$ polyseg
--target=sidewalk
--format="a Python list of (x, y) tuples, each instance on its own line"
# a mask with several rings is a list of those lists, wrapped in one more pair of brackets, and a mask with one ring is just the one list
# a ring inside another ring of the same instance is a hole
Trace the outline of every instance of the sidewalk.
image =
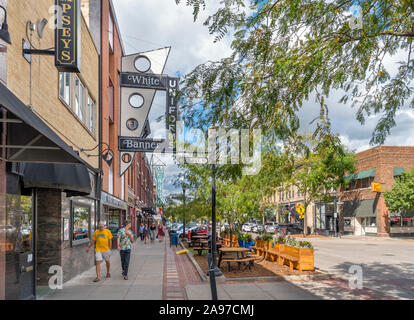
[(163, 298), (163, 276), (164, 272), (165, 242), (159, 243), (157, 239), (153, 245), (149, 241), (145, 245), (138, 239), (133, 245), (129, 269), (128, 280), (124, 280), (121, 274), (121, 265), (119, 253), (115, 250), (112, 251), (111, 260), (111, 278), (105, 278), (106, 272), (106, 267), (104, 263), (101, 268), (102, 280), (97, 283), (92, 282), (96, 276), (95, 267), (94, 267), (65, 283), (62, 290), (57, 290), (50, 292), (41, 298), (43, 300), (141, 300), (158, 300)]

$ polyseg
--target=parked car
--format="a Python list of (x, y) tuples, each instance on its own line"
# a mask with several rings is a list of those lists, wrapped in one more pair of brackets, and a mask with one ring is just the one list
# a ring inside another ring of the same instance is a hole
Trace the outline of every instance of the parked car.
[(265, 231), (268, 233), (274, 233), (277, 229), (276, 224), (273, 222), (267, 222), (265, 225)]
[(263, 232), (265, 229), (265, 227), (264, 226), (260, 224), (257, 224), (253, 226), (252, 231), (252, 232), (259, 233)]
[(252, 230), (253, 224), (251, 223), (246, 223), (242, 225), (242, 231), (247, 232), (251, 232)]
[(302, 234), (303, 232), (303, 228), (300, 226), (296, 224), (279, 224), (278, 226), (278, 230), (279, 232), (287, 235), (294, 234)]

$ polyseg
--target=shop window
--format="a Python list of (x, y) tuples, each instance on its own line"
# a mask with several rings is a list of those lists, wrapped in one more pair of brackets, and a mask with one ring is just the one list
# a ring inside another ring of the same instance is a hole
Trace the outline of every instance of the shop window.
[(93, 135), (95, 135), (95, 103), (89, 95), (88, 96), (88, 128)]
[(89, 207), (83, 207), (79, 205), (75, 204), (74, 204), (73, 208), (72, 225), (73, 234), (72, 239), (73, 241), (85, 239), (89, 239), (90, 209)]
[(344, 227), (348, 228), (352, 227), (352, 222), (351, 218), (344, 218)]
[(401, 225), (401, 217), (390, 217), (390, 227), (400, 227)]
[(414, 217), (402, 217), (402, 226), (405, 227), (413, 227), (414, 225)]
[(70, 108), (71, 102), (71, 89), (70, 91), (71, 83), (71, 73), (60, 72), (59, 75), (59, 96)]
[(375, 227), (377, 226), (376, 221), (376, 217), (367, 217), (365, 220), (365, 226), (368, 227)]
[(79, 79), (80, 78), (76, 78), (75, 85), (75, 114), (77, 115), (81, 122), (84, 122), (84, 114), (85, 110), (84, 103), (84, 87)]
[(361, 188), (367, 188), (369, 187), (370, 179), (371, 178), (364, 178), (366, 179), (362, 179), (361, 182)]

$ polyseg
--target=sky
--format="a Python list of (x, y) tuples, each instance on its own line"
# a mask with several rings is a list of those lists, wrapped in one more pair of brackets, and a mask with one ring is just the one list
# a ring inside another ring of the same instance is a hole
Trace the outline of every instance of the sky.
[[(213, 43), (214, 36), (210, 35), (203, 23), (208, 14), (214, 12), (215, 7), (207, 6), (206, 11), (202, 11), (197, 22), (193, 21), (192, 9), (183, 5), (176, 6), (175, 0), (113, 0), (126, 54), (138, 53), (171, 45), (171, 51), (166, 66), (165, 73), (171, 76), (182, 76), (189, 72), (198, 65), (210, 61), (214, 61), (226, 57), (231, 53), (230, 46), (230, 38), (225, 38), (217, 43)], [(341, 92), (334, 92), (327, 100), (333, 131), (338, 133), (343, 143), (350, 149), (359, 152), (370, 148), (369, 142), (373, 131), (379, 117), (369, 117), (363, 126), (355, 118), (356, 110), (351, 108), (350, 104), (339, 104)], [(391, 135), (385, 140), (385, 145), (399, 145), (414, 146), (414, 112), (406, 108), (398, 112), (396, 118), (397, 126), (391, 130)], [(160, 138), (164, 137), (165, 121), (156, 122), (157, 118), (165, 113), (165, 92), (158, 92), (149, 115), (152, 137)], [(178, 193), (182, 192), (171, 184), (180, 171), (171, 155), (155, 155), (159, 160), (166, 164), (164, 187), (164, 196), (170, 193)], [(320, 107), (313, 96), (304, 105), (299, 114), (302, 129), (311, 129), (309, 124), (319, 113)], [(397, 64), (393, 62), (394, 58), (386, 60), (384, 64), (396, 70)]]

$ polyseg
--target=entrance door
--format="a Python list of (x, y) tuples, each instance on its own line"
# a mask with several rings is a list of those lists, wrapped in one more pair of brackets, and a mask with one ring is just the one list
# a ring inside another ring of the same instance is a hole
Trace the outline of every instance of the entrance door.
[(32, 196), (27, 196), (7, 194), (6, 205), (6, 298), (11, 300), (34, 299), (35, 295), (34, 288), (34, 273), (33, 234), (33, 209)]

